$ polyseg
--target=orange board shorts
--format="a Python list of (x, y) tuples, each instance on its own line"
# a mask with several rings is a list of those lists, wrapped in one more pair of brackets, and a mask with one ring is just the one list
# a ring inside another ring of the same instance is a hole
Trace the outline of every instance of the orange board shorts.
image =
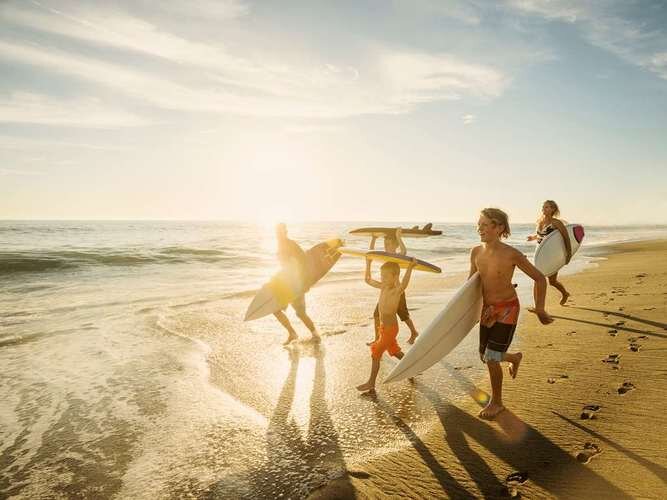
[(398, 324), (390, 325), (386, 326), (381, 323), (379, 330), (379, 338), (371, 344), (370, 348), (371, 352), (371, 357), (376, 360), (380, 359), (385, 351), (390, 355), (394, 356), (401, 352), (401, 350), (396, 340), (399, 330)]

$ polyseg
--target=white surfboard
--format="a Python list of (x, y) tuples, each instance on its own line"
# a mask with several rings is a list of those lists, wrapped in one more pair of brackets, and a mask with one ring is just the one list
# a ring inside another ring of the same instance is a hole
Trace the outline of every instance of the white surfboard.
[(339, 239), (332, 239), (316, 245), (306, 252), (308, 267), (305, 277), (295, 262), (288, 266), (277, 273), (257, 293), (248, 307), (243, 321), (252, 321), (281, 310), (300, 295), (304, 293), (330, 270), (341, 256), (337, 251), (344, 242)]
[[(378, 260), (384, 262), (395, 262), (402, 268), (406, 268), (410, 265), (412, 258), (411, 256), (386, 252), (385, 251), (362, 249), (347, 247), (340, 247), (337, 252), (345, 255), (364, 258), (368, 257), (372, 260)], [(441, 273), (441, 268), (424, 260), (416, 259), (416, 264), (413, 270), (435, 273)]]
[(479, 273), (475, 273), (457, 292), (431, 323), (417, 338), (413, 346), (404, 356), (385, 379), (383, 383), (397, 382), (406, 378), (418, 375), (439, 361), (448, 354), (466, 337), (479, 321), (483, 304), (481, 280)]
[[(566, 254), (565, 243), (561, 234), (556, 228), (555, 230), (546, 235), (536, 249), (534, 257), (534, 263), (535, 267), (548, 277), (559, 271), (566, 263)], [(570, 239), (571, 249), (572, 256), (576, 253), (580, 246), (585, 234), (583, 226), (576, 224), (569, 224), (565, 226)]]

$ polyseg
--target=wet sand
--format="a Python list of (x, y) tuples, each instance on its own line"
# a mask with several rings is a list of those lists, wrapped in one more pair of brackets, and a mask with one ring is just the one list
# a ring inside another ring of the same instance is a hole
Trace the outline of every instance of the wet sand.
[(366, 401), (369, 412), (383, 412), (403, 436), (405, 448), (364, 461), (346, 464), (347, 475), (312, 493), (311, 498), (441, 498), (506, 497), (517, 493), (526, 498), (663, 498), (667, 480), (667, 437), (664, 431), (666, 422), (667, 356), (667, 241), (625, 243), (608, 247), (608, 259), (579, 274), (562, 278), (572, 297), (567, 307), (558, 306), (559, 293), (553, 288), (548, 289), (548, 309), (557, 321), (544, 327), (531, 314), (525, 314), (520, 327), (520, 347), (525, 355), (517, 379), (512, 381), (505, 370), (504, 401), (507, 408), (494, 422), (481, 421), (476, 415), (490, 386), (485, 376), (477, 387), (464, 371), (457, 372), (454, 382), (467, 389), (471, 397), (455, 401), (443, 396), (443, 388), (430, 380), (418, 380), (414, 389), (431, 404), (439, 419), (425, 434), (417, 433), (403, 415), (397, 413), (388, 399), (389, 387)]

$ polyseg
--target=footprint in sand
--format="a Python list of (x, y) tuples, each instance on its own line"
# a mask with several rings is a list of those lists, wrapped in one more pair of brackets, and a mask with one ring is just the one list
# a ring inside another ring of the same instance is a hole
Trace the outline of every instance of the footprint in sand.
[(523, 484), (528, 480), (528, 474), (525, 472), (514, 472), (506, 477), (506, 490), (502, 496), (508, 496), (511, 498), (520, 498), (521, 495), (517, 487)]
[(353, 471), (347, 471), (347, 475), (348, 475), (355, 478), (362, 479), (367, 479), (371, 477), (371, 474), (368, 473), (364, 471), (357, 471), (351, 470)]
[(337, 330), (323, 333), (324, 336), (332, 336), (339, 335), (343, 334), (347, 332), (347, 330), (341, 329), (342, 330)]
[(602, 451), (599, 446), (593, 443), (588, 442), (585, 443), (583, 451), (579, 452), (576, 457), (577, 461), (581, 463), (585, 464), (589, 463), (594, 456), (599, 455)]
[(644, 335), (643, 335), (636, 337), (632, 337), (628, 338), (628, 340), (630, 343), (634, 343), (638, 341), (639, 340), (644, 340), (648, 339), (648, 336)]
[(467, 365), (469, 366), (460, 366), (454, 367), (454, 370), (458, 371), (461, 370), (471, 369), (472, 367), (472, 365)]
[(623, 326), (625, 323), (625, 321), (619, 321), (615, 323), (615, 326)]
[(635, 343), (630, 343), (628, 347), (629, 347), (629, 350), (633, 352), (637, 352), (640, 350), (641, 346), (641, 344)]
[(582, 412), (579, 418), (583, 420), (588, 419), (595, 419), (597, 418), (596, 413), (601, 409), (601, 405), (585, 405), (582, 410)]
[(609, 332), (610, 336), (614, 336), (613, 337), (617, 336), (618, 332), (618, 330), (614, 329), (610, 329), (612, 330), (608, 330), (608, 334)]
[(649, 276), (645, 273), (641, 273), (634, 276), (637, 278), (643, 278)]
[(609, 354), (607, 358), (603, 359), (602, 362), (606, 363), (615, 364), (619, 364), (620, 360), (620, 354)]
[(509, 484), (517, 485), (525, 483), (528, 479), (528, 473), (524, 472), (515, 472), (510, 474), (506, 478), (506, 483)]
[(620, 395), (623, 395), (630, 391), (634, 390), (636, 388), (633, 383), (629, 382), (630, 381), (625, 381), (617, 390)]
[(642, 309), (646, 311), (651, 311), (657, 309), (654, 307), (646, 307)]
[(547, 382), (550, 384), (554, 384), (559, 381), (566, 380), (564, 379), (569, 379), (569, 376), (564, 374), (562, 374), (556, 377), (551, 377), (547, 379)]

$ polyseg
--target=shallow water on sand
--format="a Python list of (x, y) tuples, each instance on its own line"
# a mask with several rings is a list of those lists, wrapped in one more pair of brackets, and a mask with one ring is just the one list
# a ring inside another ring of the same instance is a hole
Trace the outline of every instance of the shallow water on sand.
[[(38, 497), (51, 496), (128, 497), (137, 498), (194, 495), (217, 497), (302, 496), (371, 455), (417, 443), (437, 414), (431, 402), (417, 386), (404, 382), (380, 388), (377, 400), (357, 395), (354, 386), (366, 380), (370, 364), (366, 342), (372, 338), (372, 315), (376, 292), (362, 283), (362, 260), (344, 259), (308, 296), (308, 310), (325, 338), (320, 346), (302, 342), (283, 349), (281, 328), (271, 317), (244, 324), (241, 319), (255, 288), (276, 270), (270, 228), (226, 223), (2, 222), (0, 341), (0, 496)], [(447, 301), (467, 265), (467, 252), (476, 240), (472, 225), (440, 225), (447, 237), (407, 241), (414, 253), (443, 267), (446, 276), (416, 274), (407, 300), (418, 328), (423, 329)], [(438, 390), (444, 400), (461, 397), (485, 372), (475, 356), (475, 335), (471, 335), (446, 361), (419, 377), (418, 384)], [(352, 224), (325, 223), (293, 226), (290, 235), (306, 246), (347, 231)], [(589, 230), (587, 242), (626, 238), (648, 232), (639, 228)], [(516, 227), (516, 242), (521, 242), (532, 227)], [(590, 261), (584, 249), (575, 261), (581, 265)], [(404, 326), (399, 337), (404, 347), (409, 332)], [(294, 321), (301, 337), (307, 338), (306, 328)], [(382, 376), (394, 362), (385, 357)], [(348, 242), (355, 247), (365, 244), (361, 239)]]

